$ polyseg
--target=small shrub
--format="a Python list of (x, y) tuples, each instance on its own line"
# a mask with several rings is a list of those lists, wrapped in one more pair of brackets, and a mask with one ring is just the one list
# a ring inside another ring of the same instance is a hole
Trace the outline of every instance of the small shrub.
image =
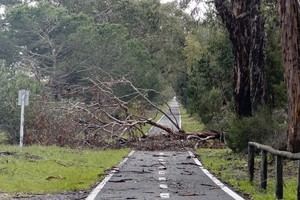
[(100, 130), (98, 132), (96, 122), (90, 124), (86, 123), (84, 119), (90, 119), (91, 116), (84, 112), (80, 111), (70, 111), (60, 108), (68, 108), (68, 103), (64, 104), (63, 102), (50, 102), (44, 97), (37, 101), (32, 108), (31, 116), (31, 120), (27, 122), (25, 131), (25, 136), (24, 141), (26, 145), (31, 145), (35, 144), (44, 145), (52, 145), (74, 147), (88, 146), (91, 147), (97, 146), (98, 147), (102, 147), (106, 145), (105, 139), (109, 136), (103, 134)]
[(20, 106), (17, 105), (18, 93), (19, 89), (28, 89), (30, 92), (30, 96), (29, 105), (26, 109), (25, 116), (27, 121), (32, 119), (27, 115), (31, 112), (33, 103), (34, 96), (40, 93), (42, 87), (40, 83), (36, 81), (24, 74), (10, 71), (9, 68), (0, 67), (0, 83), (1, 87), (0, 98), (0, 132), (4, 132), (7, 133), (6, 138), (7, 142), (12, 143), (17, 143), (19, 138), (20, 116)]
[(277, 129), (276, 124), (274, 120), (270, 111), (263, 109), (261, 111), (257, 112), (254, 116), (241, 118), (234, 117), (229, 121), (228, 128), (227, 141), (229, 148), (236, 152), (240, 152), (246, 149), (249, 141), (253, 141), (261, 143), (265, 143), (266, 140), (273, 135), (274, 135)]
[(222, 95), (220, 90), (215, 88), (210, 89), (212, 90), (207, 91), (203, 91), (203, 94), (198, 99), (194, 106), (188, 108), (188, 111), (191, 113), (195, 113), (195, 110), (201, 118), (202, 121), (206, 124), (210, 122), (214, 117), (215, 116), (220, 112), (223, 105), (222, 104)]

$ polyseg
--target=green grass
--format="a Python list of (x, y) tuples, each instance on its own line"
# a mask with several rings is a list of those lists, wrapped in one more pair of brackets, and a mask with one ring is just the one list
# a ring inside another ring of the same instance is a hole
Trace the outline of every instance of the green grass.
[[(247, 168), (247, 160), (246, 155), (242, 154), (237, 154), (233, 153), (230, 149), (198, 149), (197, 152), (200, 156), (200, 159), (206, 168), (212, 172), (215, 176), (219, 178), (225, 183), (231, 186), (237, 191), (241, 193), (246, 197), (250, 199), (259, 200), (275, 200), (274, 164), (274, 162), (268, 166), (270, 170), (268, 180), (268, 186), (266, 191), (259, 190), (259, 170), (256, 170), (256, 174), (254, 183), (252, 184), (248, 181)], [(297, 183), (296, 179), (297, 175), (296, 173), (297, 165), (291, 161), (289, 162), (285, 162), (285, 166), (284, 173), (286, 175), (284, 185), (284, 200), (292, 200), (296, 199), (296, 193)], [(189, 115), (185, 109), (182, 106), (180, 110), (182, 115), (182, 127), (185, 131), (190, 132), (200, 131), (204, 129), (205, 126), (198, 117)], [(257, 157), (255, 162), (256, 164), (256, 169), (258, 169), (260, 164), (259, 158)]]
[[(218, 177), (224, 182), (227, 183), (238, 191), (250, 197), (255, 200), (271, 200), (275, 199), (275, 189), (274, 178), (272, 173), (268, 179), (268, 186), (267, 191), (263, 191), (259, 189), (258, 182), (259, 184), (258, 169), (256, 172), (256, 178), (253, 185), (248, 181), (247, 170), (247, 165), (246, 156), (233, 153), (230, 149), (200, 149), (196, 152), (200, 155), (200, 158), (205, 167), (208, 169)], [(284, 200), (292, 200), (296, 199), (296, 189), (297, 185), (295, 176), (291, 176), (289, 177), (285, 177), (284, 190)], [(256, 168), (260, 167), (259, 166), (259, 159), (256, 159)]]
[(184, 130), (187, 132), (203, 131), (205, 127), (205, 126), (201, 121), (199, 117), (192, 115), (191, 115), (188, 113), (187, 113), (186, 109), (181, 106), (180, 109), (181, 116), (182, 128)]
[(116, 165), (122, 158), (128, 154), (129, 149), (113, 150), (103, 150), (99, 151), (95, 150), (77, 150), (55, 147), (44, 147), (38, 146), (24, 147), (21, 151), (18, 147), (12, 146), (0, 146), (0, 152), (6, 152), (13, 153), (13, 155), (0, 155), (0, 192), (13, 193), (30, 193), (28, 194), (54, 193), (66, 191), (73, 191), (89, 189), (98, 181), (104, 177), (107, 170)]
[(5, 132), (0, 130), (0, 145), (3, 144), (8, 144), (9, 142), (8, 133)]

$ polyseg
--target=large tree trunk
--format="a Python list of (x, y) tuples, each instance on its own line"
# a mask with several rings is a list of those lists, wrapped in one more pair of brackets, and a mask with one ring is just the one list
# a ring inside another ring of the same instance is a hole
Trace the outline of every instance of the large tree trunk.
[(236, 112), (240, 116), (250, 116), (256, 110), (258, 105), (264, 103), (265, 93), (264, 55), (263, 49), (264, 45), (264, 23), (260, 13), (260, 0), (233, 0), (230, 2), (222, 0), (215, 0), (215, 5), (218, 12), (229, 33), (229, 36), (232, 44), (234, 57), (234, 100)]
[(283, 53), (285, 73), (285, 80), (287, 85), (288, 95), (288, 117), (289, 115), (288, 124), (288, 149), (293, 152), (300, 152), (300, 50), (299, 46), (300, 42), (300, 18), (299, 14), (300, 12), (300, 8), (299, 4), (297, 0), (280, 0), (280, 6), (281, 24), (282, 34), (281, 36)]

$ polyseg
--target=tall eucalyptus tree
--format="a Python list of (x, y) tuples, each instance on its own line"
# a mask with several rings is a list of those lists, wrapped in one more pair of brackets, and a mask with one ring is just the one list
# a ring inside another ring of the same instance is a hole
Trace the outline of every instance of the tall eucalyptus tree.
[(281, 26), (282, 31), (281, 35), (283, 55), (283, 59), (285, 71), (285, 79), (287, 87), (288, 93), (288, 147), (290, 151), (295, 152), (300, 152), (300, 45), (300, 8), (299, 1), (295, 0), (280, 0), (280, 4)]
[(265, 81), (264, 58), (264, 20), (260, 12), (260, 8), (261, 0), (234, 0), (230, 1), (218, 0), (214, 0), (217, 11), (223, 22), (228, 30), (233, 49), (234, 59), (234, 99), (236, 112), (240, 116), (247, 116), (252, 115), (259, 105), (264, 103), (265, 99)]

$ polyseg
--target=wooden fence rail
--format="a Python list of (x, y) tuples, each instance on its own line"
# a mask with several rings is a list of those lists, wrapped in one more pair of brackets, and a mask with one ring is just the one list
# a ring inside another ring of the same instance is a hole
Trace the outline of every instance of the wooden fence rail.
[(260, 169), (260, 188), (265, 190), (267, 187), (268, 168), (267, 157), (268, 152), (276, 157), (276, 170), (275, 168), (276, 176), (276, 186), (275, 190), (276, 198), (279, 199), (283, 199), (283, 166), (282, 161), (283, 159), (298, 160), (298, 179), (297, 196), (297, 200), (300, 200), (300, 153), (293, 153), (285, 151), (280, 151), (273, 148), (269, 146), (253, 142), (249, 142), (248, 145), (248, 168), (249, 178), (250, 182), (253, 182), (254, 178), (254, 174), (255, 154), (256, 150), (260, 150), (261, 152), (261, 157), (262, 157)]

